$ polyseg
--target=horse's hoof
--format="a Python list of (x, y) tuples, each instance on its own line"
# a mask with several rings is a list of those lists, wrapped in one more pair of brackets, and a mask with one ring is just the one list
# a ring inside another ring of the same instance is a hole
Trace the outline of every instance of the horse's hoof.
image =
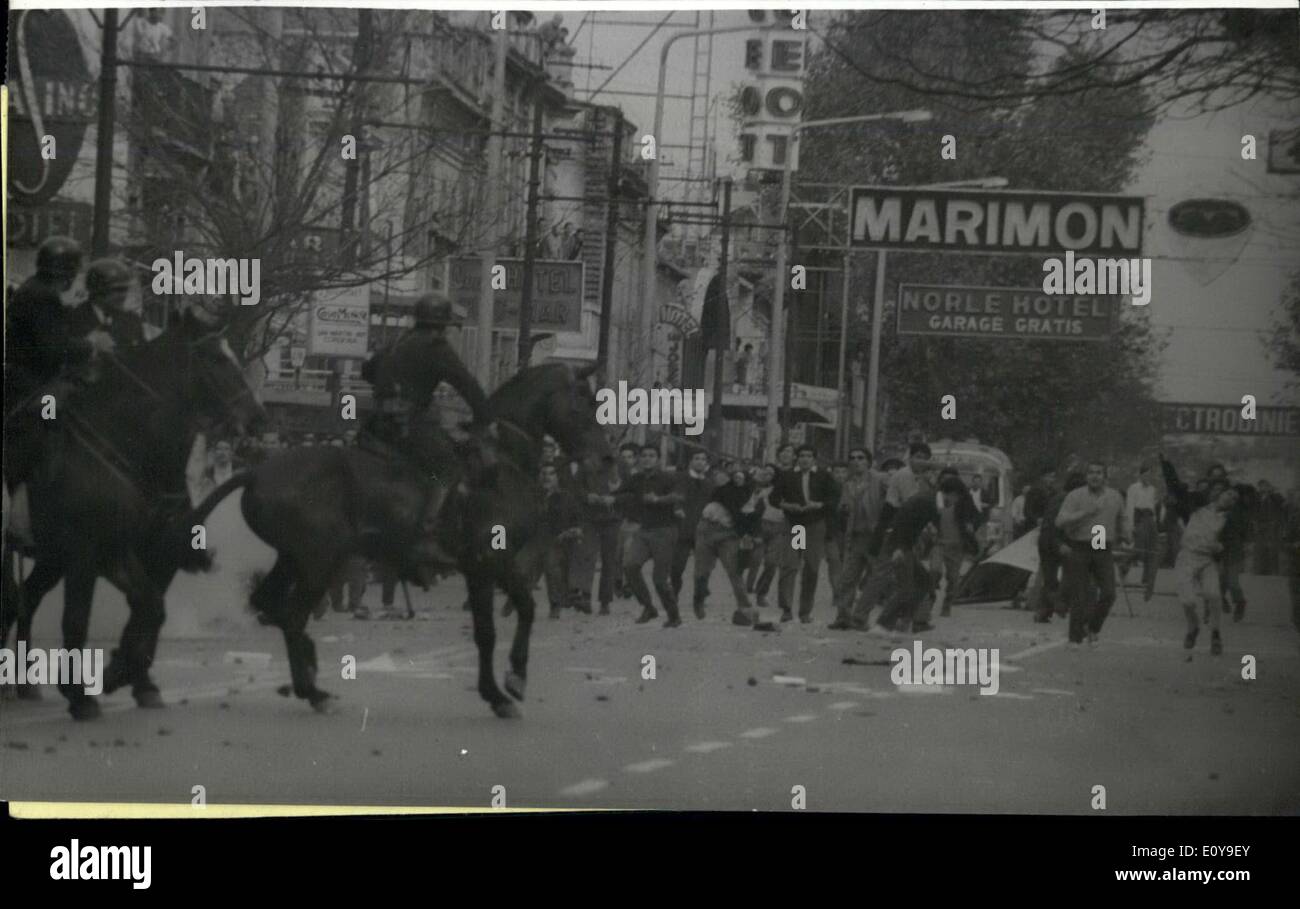
[(328, 715), (338, 712), (337, 698), (323, 691), (319, 691), (309, 698), (313, 710), (322, 715)]
[(16, 696), (19, 700), (34, 701), (39, 701), (43, 700), (43, 696), (38, 686), (24, 683), (15, 686), (15, 692)]
[(522, 714), (518, 707), (513, 702), (507, 701), (502, 701), (491, 706), (494, 713), (498, 718), (507, 719), (516, 719), (521, 718)]
[(157, 689), (151, 689), (132, 693), (138, 707), (149, 709), (159, 709), (164, 708), (168, 706)]
[(69, 711), (75, 721), (85, 721), (98, 719), (101, 715), (101, 710), (96, 700), (92, 697), (87, 697), (69, 704)]
[(512, 671), (508, 671), (505, 675), (504, 682), (504, 688), (509, 695), (520, 701), (525, 700), (526, 678), (517, 674)]

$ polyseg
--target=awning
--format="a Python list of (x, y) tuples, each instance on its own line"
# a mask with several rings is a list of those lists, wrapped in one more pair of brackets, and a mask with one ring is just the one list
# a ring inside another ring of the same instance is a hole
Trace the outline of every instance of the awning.
[[(752, 421), (762, 423), (766, 418), (766, 409), (762, 407), (755, 407), (740, 405), (729, 404), (723, 403), (723, 415), (724, 419), (736, 421)], [(818, 412), (806, 407), (795, 405), (788, 409), (790, 423), (803, 423), (828, 426), (832, 425)], [(785, 420), (787, 412), (786, 408), (778, 407), (778, 420)]]

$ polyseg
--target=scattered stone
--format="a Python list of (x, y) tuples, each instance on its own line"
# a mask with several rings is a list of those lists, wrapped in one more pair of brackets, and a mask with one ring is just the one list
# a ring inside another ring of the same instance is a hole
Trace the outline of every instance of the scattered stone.
[(382, 755), (382, 751), (379, 749), (373, 749), (371, 753), (372, 755), (377, 757)]
[(292, 687), (288, 684), (278, 686), (277, 693), (283, 697), (289, 697), (292, 693)]
[(1219, 778), (1219, 774), (1216, 772), (1211, 772), (1209, 775), (1209, 779), (1216, 782)]
[(54, 746), (46, 746), (44, 750), (44, 754), (53, 754), (56, 750)]
[(96, 740), (90, 740), (88, 743), (90, 748), (96, 748), (97, 744)]
[(116, 738), (113, 742), (113, 747), (125, 747), (126, 743), (124, 739), (120, 738)]
[(752, 687), (757, 686), (758, 682), (756, 678), (751, 675), (748, 679), (747, 684)]
[(28, 750), (28, 745), (26, 742), (14, 740), (6, 743), (6, 747), (16, 750)]
[(603, 701), (607, 702), (611, 699), (606, 695), (597, 695), (596, 698), (597, 701)]
[(218, 704), (219, 709), (223, 710), (227, 710), (231, 707), (228, 702), (223, 701)]
[(183, 706), (188, 705), (189, 701), (188, 698), (181, 698), (178, 703)]
[(222, 746), (225, 747), (230, 747), (232, 743), (228, 740), (223, 740), (222, 742)]
[(171, 730), (166, 727), (160, 727), (157, 734), (160, 736), (166, 736), (171, 734)]
[(820, 686), (810, 685), (806, 687), (806, 691), (810, 693), (817, 693), (821, 691)]
[(58, 741), (62, 742), (66, 742), (67, 738), (66, 734), (60, 734), (58, 737)]

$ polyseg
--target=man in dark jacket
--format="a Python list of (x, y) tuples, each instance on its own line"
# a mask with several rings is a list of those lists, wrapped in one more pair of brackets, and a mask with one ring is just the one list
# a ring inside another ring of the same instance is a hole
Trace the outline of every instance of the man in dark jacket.
[(706, 452), (696, 451), (691, 456), (687, 470), (678, 477), (683, 498), (682, 507), (683, 514), (673, 555), (671, 578), (675, 595), (680, 596), (686, 564), (694, 549), (697, 528), (701, 513), (712, 495), (713, 486), (709, 476), (709, 458)]
[(1247, 604), (1240, 582), (1240, 574), (1244, 569), (1247, 545), (1251, 542), (1253, 534), (1252, 517), (1258, 501), (1257, 491), (1249, 484), (1235, 484), (1234, 488), (1237, 494), (1235, 501), (1229, 510), (1221, 533), (1222, 551), (1220, 555), (1219, 578), (1220, 590), (1223, 612), (1232, 612), (1234, 622), (1241, 621)]
[(579, 611), (590, 612), (590, 590), (598, 558), (600, 563), (599, 600), (601, 615), (608, 615), (613, 597), (615, 576), (622, 570), (619, 560), (619, 533), (621, 517), (615, 508), (616, 496), (624, 483), (614, 457), (607, 455), (601, 470), (593, 471), (581, 467), (576, 477), (573, 491), (579, 497), (583, 512), (583, 536), (578, 569), (575, 573), (574, 583), (578, 599), (576, 605)]
[(1255, 559), (1255, 574), (1274, 575), (1279, 573), (1281, 553), (1286, 524), (1287, 510), (1285, 498), (1273, 489), (1268, 480), (1261, 480), (1258, 484), (1258, 502), (1254, 517)]
[[(781, 509), (789, 523), (791, 534), (787, 540), (774, 542), (782, 551), (778, 584), (778, 594), (782, 622), (792, 620), (792, 605), (796, 575), (801, 576), (799, 618), (802, 623), (810, 623), (821, 562), (824, 557), (828, 513), (837, 507), (837, 491), (830, 474), (817, 468), (815, 448), (803, 446), (797, 450), (797, 469), (779, 473), (770, 498), (771, 504)], [(803, 549), (796, 549), (794, 545), (798, 528), (802, 528)]]
[(1039, 558), (1039, 570), (1036, 577), (1034, 588), (1030, 593), (1030, 601), (1036, 604), (1034, 621), (1038, 623), (1049, 623), (1054, 612), (1062, 616), (1066, 614), (1060, 595), (1060, 571), (1063, 565), (1063, 558), (1060, 550), (1064, 543), (1056, 526), (1055, 521), (1066, 495), (1085, 484), (1086, 480), (1083, 473), (1076, 471), (1067, 474), (1063, 489), (1052, 493), (1048, 500), (1040, 525), (1040, 532), (1037, 545)]
[(574, 548), (581, 541), (581, 507), (561, 484), (559, 470), (556, 464), (543, 464), (540, 471), (540, 478), (544, 500), (543, 516), (538, 532), (521, 553), (521, 561), (525, 577), (531, 588), (541, 575), (545, 574), (551, 619), (559, 618), (561, 607), (569, 605), (570, 589), (569, 566)]
[(676, 512), (684, 499), (678, 479), (660, 468), (658, 448), (646, 444), (640, 451), (640, 471), (632, 476), (615, 496), (616, 502), (635, 526), (625, 547), (623, 567), (626, 583), (643, 608), (638, 624), (649, 622), (658, 616), (641, 572), (644, 562), (652, 561), (653, 584), (668, 617), (664, 627), (678, 627), (681, 622), (670, 574), (679, 526), (679, 519)]
[[(919, 490), (898, 508), (891, 521), (887, 543), (895, 572), (895, 591), (886, 603), (877, 622), (885, 630), (910, 630), (915, 633), (931, 630), (928, 622), (913, 621), (917, 610), (932, 588), (929, 574), (925, 567), (933, 541), (937, 537), (941, 514), (933, 488), (919, 476)], [(942, 507), (955, 509), (959, 496), (970, 496), (958, 478), (948, 476), (940, 486)]]

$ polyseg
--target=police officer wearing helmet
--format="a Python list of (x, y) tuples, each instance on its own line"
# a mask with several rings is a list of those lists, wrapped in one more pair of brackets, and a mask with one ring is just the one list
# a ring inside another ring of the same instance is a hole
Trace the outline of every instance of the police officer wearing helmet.
[(68, 312), (62, 304), (62, 296), (72, 285), (82, 265), (83, 256), (81, 247), (75, 240), (65, 237), (50, 237), (39, 247), (36, 259), (36, 273), (13, 292), (6, 308), (5, 396), (7, 412), (42, 385), (58, 376), (67, 362), (83, 360), (90, 354), (90, 344), (77, 340), (69, 333)]
[(392, 437), (395, 428), (397, 438), (428, 442), (427, 438), (419, 439), (419, 423), (434, 427), (440, 426), (433, 393), (444, 380), (459, 393), (472, 410), (474, 426), (485, 427), (490, 423), (485, 393), (446, 338), (446, 328), (454, 322), (451, 302), (444, 296), (432, 294), (419, 298), (414, 307), (415, 326), (364, 365), (361, 375), (373, 385), (378, 411), (387, 427), (379, 434)]
[(72, 312), (69, 321), (69, 334), (75, 337), (89, 337), (98, 332), (104, 333), (112, 341), (110, 346), (120, 348), (143, 344), (145, 340), (142, 320), (136, 314), (125, 310), (125, 302), (132, 284), (132, 275), (128, 266), (117, 258), (100, 258), (88, 266), (85, 278), (88, 300)]
[[(395, 446), (427, 468), (452, 462), (456, 456), (450, 438), (442, 428), (434, 393), (442, 381), (450, 384), (468, 404), (473, 414), (472, 427), (485, 428), (490, 422), (486, 395), (445, 336), (446, 329), (453, 321), (452, 305), (448, 299), (440, 295), (426, 295), (417, 301), (414, 308), (415, 325), (385, 349), (377, 353), (363, 366), (362, 377), (372, 384), (377, 412), (367, 427), (369, 433)], [(426, 508), (430, 521), (436, 516), (446, 498), (447, 489), (435, 486), (434, 497)], [(435, 540), (426, 542), (427, 554), (438, 560), (452, 565), (455, 561)]]

